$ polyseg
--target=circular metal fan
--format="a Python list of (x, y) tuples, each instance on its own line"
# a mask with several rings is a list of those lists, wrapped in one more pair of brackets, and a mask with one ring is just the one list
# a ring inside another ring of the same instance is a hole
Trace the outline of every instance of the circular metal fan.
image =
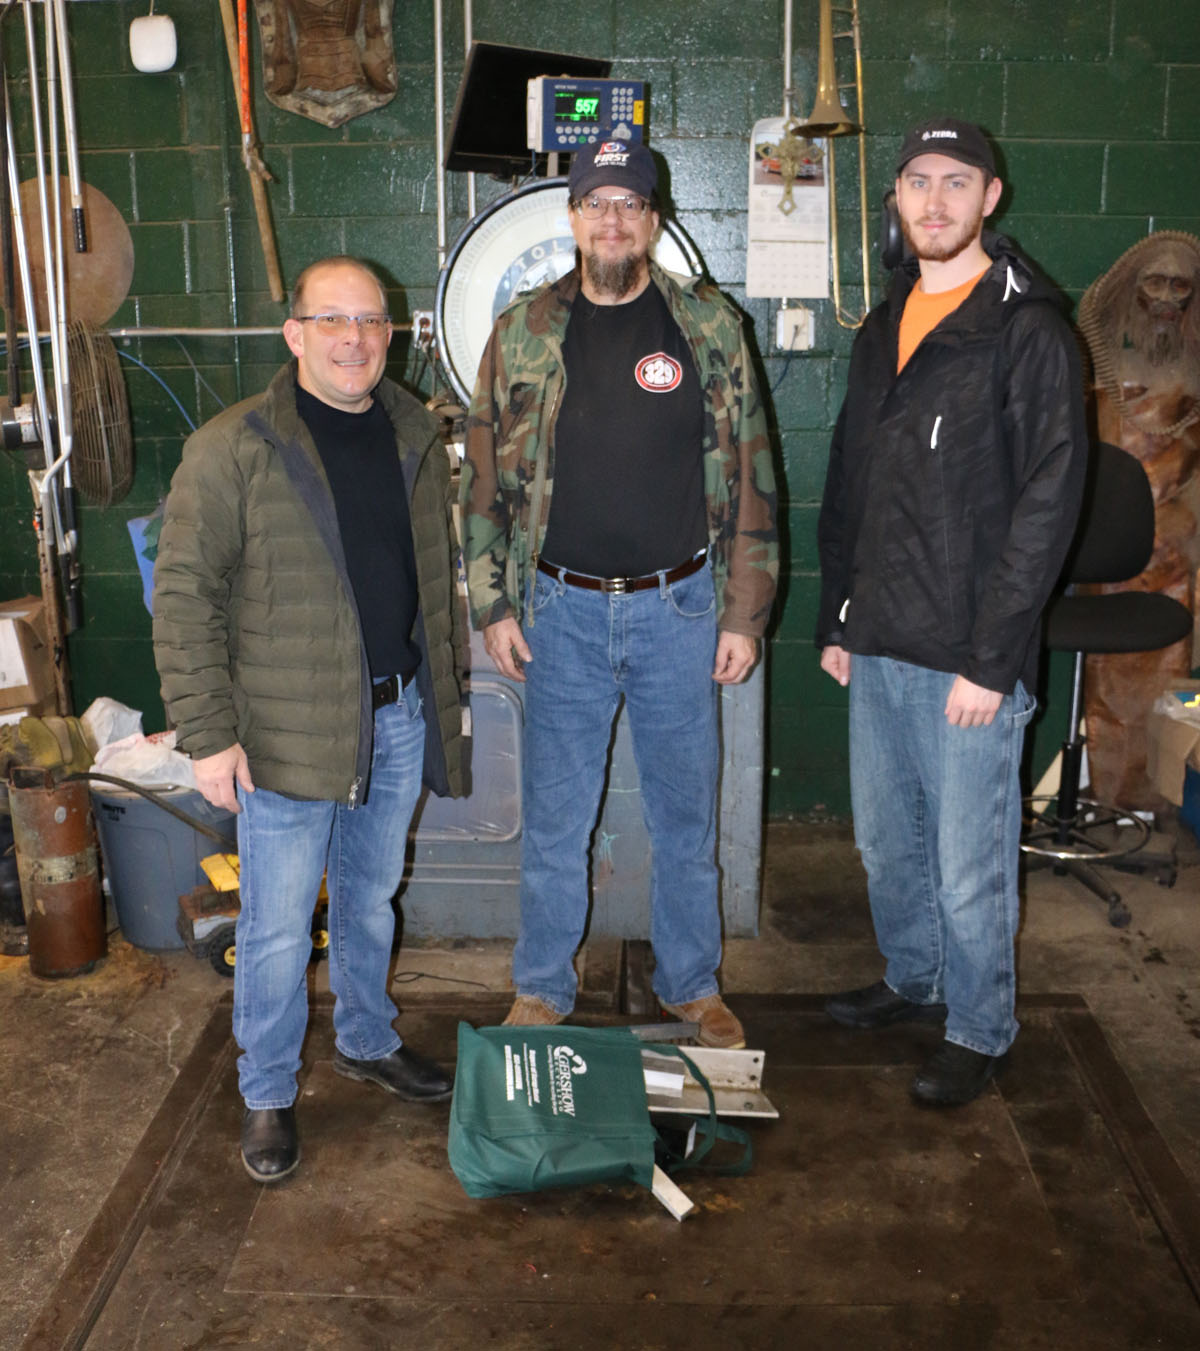
[(71, 461), (72, 482), (95, 505), (108, 506), (123, 499), (131, 487), (133, 475), (132, 439), (127, 394), (115, 346), (108, 336), (77, 320), (68, 326), (67, 359), (71, 391), (73, 434)]

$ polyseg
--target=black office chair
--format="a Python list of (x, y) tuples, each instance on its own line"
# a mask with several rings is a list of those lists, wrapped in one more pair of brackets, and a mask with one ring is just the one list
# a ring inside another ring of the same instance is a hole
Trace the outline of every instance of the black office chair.
[[(1027, 798), (1021, 848), (1031, 866), (1043, 864), (1077, 878), (1107, 904), (1110, 924), (1126, 927), (1132, 918), (1120, 895), (1094, 869), (1096, 864), (1141, 871), (1133, 856), (1150, 840), (1150, 826), (1127, 810), (1079, 796), (1081, 765), (1086, 739), (1083, 734), (1085, 657), (1089, 653), (1122, 653), (1158, 650), (1188, 636), (1194, 623), (1188, 608), (1165, 594), (1131, 591), (1097, 595), (1061, 595), (1052, 600), (1045, 613), (1045, 647), (1075, 654), (1068, 737), (1062, 744), (1060, 785), (1057, 794)], [(1154, 502), (1148, 478), (1138, 459), (1117, 447), (1101, 442), (1094, 446), (1079, 529), (1063, 574), (1068, 583), (1108, 583), (1128, 580), (1142, 572), (1151, 558), (1155, 534)], [(1173, 859), (1143, 857), (1145, 866), (1168, 870), (1173, 881)]]

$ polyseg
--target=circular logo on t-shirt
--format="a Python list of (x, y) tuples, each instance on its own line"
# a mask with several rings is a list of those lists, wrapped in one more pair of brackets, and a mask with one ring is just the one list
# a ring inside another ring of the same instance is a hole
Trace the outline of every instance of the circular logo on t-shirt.
[(639, 386), (649, 392), (669, 392), (678, 386), (682, 378), (682, 368), (679, 362), (664, 352), (658, 352), (639, 361), (635, 367), (635, 377)]

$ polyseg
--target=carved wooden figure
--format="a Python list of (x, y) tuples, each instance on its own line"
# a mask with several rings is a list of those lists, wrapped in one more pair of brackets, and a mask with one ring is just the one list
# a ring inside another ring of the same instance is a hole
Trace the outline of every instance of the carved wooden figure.
[(393, 0), (255, 0), (263, 51), (264, 81), (267, 97), (278, 106), (332, 127), (390, 102), (398, 86), (392, 34)]
[[(1196, 573), (1200, 560), (1196, 507), (1200, 494), (1200, 277), (1200, 238), (1179, 232), (1161, 231), (1134, 245), (1083, 295), (1079, 323), (1086, 336), (1093, 366), (1097, 436), (1134, 454), (1145, 467), (1154, 493), (1156, 526), (1155, 550), (1146, 571), (1127, 583), (1091, 588), (1097, 592), (1136, 589), (1166, 593), (1196, 611)], [(1146, 777), (1146, 721), (1151, 704), (1173, 678), (1188, 676), (1193, 664), (1191, 638), (1157, 652), (1088, 657), (1087, 674), (1088, 755), (1093, 797), (1131, 808), (1157, 810), (1165, 805)]]

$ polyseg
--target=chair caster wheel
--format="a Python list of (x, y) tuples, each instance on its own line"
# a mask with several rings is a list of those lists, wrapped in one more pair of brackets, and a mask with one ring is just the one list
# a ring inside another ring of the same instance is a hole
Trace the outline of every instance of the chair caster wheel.
[(1117, 928), (1127, 928), (1131, 922), (1131, 913), (1121, 900), (1117, 899), (1109, 902), (1108, 917), (1110, 925)]

